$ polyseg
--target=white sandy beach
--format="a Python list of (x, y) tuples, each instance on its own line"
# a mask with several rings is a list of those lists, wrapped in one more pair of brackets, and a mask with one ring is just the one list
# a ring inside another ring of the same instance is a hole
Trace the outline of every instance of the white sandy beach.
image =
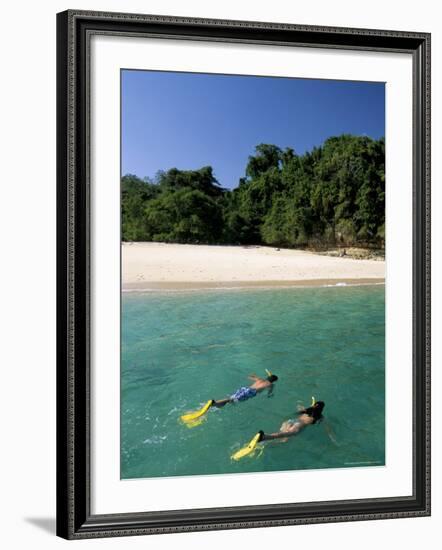
[(285, 286), (296, 285), (335, 284), (340, 282), (359, 283), (384, 282), (385, 274), (385, 262), (377, 260), (359, 260), (343, 257), (332, 257), (299, 250), (279, 249), (267, 247), (188, 245), (143, 242), (143, 243), (122, 243), (122, 290), (203, 288), (230, 287)]

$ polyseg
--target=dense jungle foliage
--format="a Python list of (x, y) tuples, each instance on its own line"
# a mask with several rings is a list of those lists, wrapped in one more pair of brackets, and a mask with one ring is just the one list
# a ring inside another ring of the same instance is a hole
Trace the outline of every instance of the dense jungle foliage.
[(174, 168), (157, 174), (154, 180), (128, 175), (122, 176), (122, 232), (124, 241), (153, 241), (183, 243), (235, 244), (261, 244), (288, 247), (321, 247), (351, 245), (384, 247), (385, 232), (385, 143), (383, 138), (378, 140), (350, 135), (329, 138), (323, 145), (301, 155), (289, 148), (283, 150), (273, 144), (260, 144), (255, 149), (255, 154), (249, 157), (244, 176), (233, 190), (222, 189), (215, 178), (212, 167), (208, 166), (195, 170), (184, 171)]

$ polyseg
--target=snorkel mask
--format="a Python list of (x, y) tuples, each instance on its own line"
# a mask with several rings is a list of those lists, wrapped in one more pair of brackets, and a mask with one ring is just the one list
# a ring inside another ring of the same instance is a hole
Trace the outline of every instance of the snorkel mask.
[(320, 419), (322, 416), (322, 412), (324, 408), (325, 405), (323, 401), (318, 401), (313, 397), (312, 396), (312, 401), (311, 408), (314, 411), (313, 415), (315, 419)]
[(272, 383), (277, 381), (278, 379), (278, 377), (270, 371), (267, 369), (265, 369), (267, 376), (267, 381), (271, 382)]

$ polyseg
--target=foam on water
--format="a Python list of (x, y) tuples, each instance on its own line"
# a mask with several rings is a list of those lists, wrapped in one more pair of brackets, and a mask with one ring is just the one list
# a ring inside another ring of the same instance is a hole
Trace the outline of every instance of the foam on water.
[(122, 288), (122, 294), (141, 293), (188, 293), (215, 292), (224, 291), (222, 292), (241, 291), (274, 290), (313, 288), (350, 287), (359, 286), (368, 286), (379, 285), (384, 286), (386, 282), (379, 282), (344, 282), (317, 284), (313, 283), (309, 284), (298, 284), (294, 283), (290, 285), (266, 284), (261, 285), (226, 286), (175, 288), (151, 288), (147, 287), (143, 288)]

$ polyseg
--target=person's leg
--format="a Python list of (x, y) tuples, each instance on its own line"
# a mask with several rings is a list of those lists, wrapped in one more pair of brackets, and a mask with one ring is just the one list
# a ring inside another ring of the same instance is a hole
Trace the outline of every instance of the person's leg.
[(231, 397), (220, 400), (213, 400), (213, 406), (219, 408), (220, 408), (231, 402)]
[(232, 394), (227, 398), (220, 400), (214, 400), (213, 406), (218, 407), (220, 407), (219, 408), (224, 406), (228, 403), (232, 403), (241, 401), (244, 391), (248, 388), (240, 388)]
[(261, 439), (261, 441), (270, 440), (275, 440), (279, 439), (286, 440), (290, 437), (296, 435), (297, 431), (285, 431), (283, 432), (277, 432), (269, 434), (264, 433)]

